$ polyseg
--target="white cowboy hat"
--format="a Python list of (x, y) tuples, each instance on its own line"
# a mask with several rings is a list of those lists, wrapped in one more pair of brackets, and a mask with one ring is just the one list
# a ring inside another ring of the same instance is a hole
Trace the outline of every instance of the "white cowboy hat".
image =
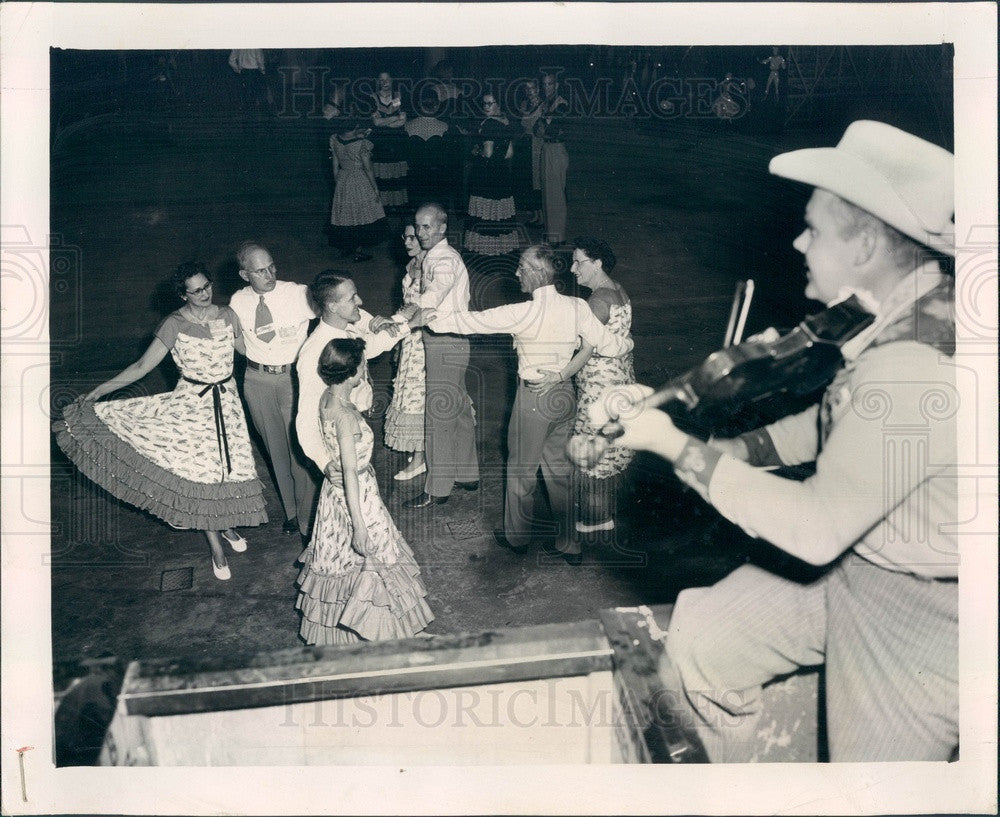
[(954, 155), (945, 149), (884, 123), (862, 120), (851, 123), (836, 147), (802, 149), (778, 155), (770, 161), (769, 170), (772, 174), (825, 189), (865, 210), (914, 240), (939, 251), (954, 255)]

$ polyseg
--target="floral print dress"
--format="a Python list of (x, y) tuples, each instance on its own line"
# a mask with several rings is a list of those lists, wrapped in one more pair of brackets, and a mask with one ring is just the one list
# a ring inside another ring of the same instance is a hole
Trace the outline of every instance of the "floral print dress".
[[(423, 334), (419, 329), (411, 332), (402, 342), (397, 372), (393, 384), (393, 397), (385, 417), (384, 430), (385, 445), (395, 450), (416, 452), (424, 450), (424, 419), (426, 394), (425, 383), (426, 376)], [(403, 303), (409, 305), (417, 302), (420, 292), (422, 255), (410, 260), (407, 265), (407, 272), (403, 279)]]
[[(576, 376), (578, 396), (578, 408), (574, 431), (576, 435), (594, 436), (600, 431), (589, 420), (589, 410), (599, 399), (603, 391), (608, 387), (635, 383), (632, 352), (617, 358), (604, 357), (595, 353)], [(580, 469), (588, 476), (601, 479), (615, 476), (624, 471), (634, 456), (633, 450), (612, 444), (595, 467)], [(630, 302), (622, 305), (615, 304), (609, 307), (610, 315), (606, 328), (609, 332), (626, 338), (630, 333), (632, 312)]]
[(181, 376), (172, 392), (128, 399), (93, 402), (79, 400), (66, 407), (62, 421), (53, 424), (58, 445), (82, 472), (116, 497), (158, 517), (175, 527), (208, 530), (258, 525), (267, 521), (261, 484), (258, 480), (241, 401), (233, 377), (234, 341), (240, 331), (238, 318), (228, 307), (219, 307), (216, 318), (203, 325), (189, 320), (179, 310), (166, 318), (155, 334), (169, 348)]
[[(298, 580), (300, 591), (296, 605), (302, 614), (300, 634), (305, 643), (324, 645), (409, 638), (422, 630), (435, 618), (425, 600), (426, 591), (411, 549), (395, 525), (381, 498), (374, 470), (370, 463), (375, 438), (369, 426), (358, 416), (358, 431), (356, 435), (357, 469), (361, 509), (368, 533), (368, 556), (361, 556), (352, 547), (353, 525), (346, 497), (342, 472), (324, 480), (317, 509), (312, 539), (298, 560), (303, 564)], [(322, 417), (321, 422), (325, 442), (332, 461), (339, 469), (341, 459), (334, 418)]]

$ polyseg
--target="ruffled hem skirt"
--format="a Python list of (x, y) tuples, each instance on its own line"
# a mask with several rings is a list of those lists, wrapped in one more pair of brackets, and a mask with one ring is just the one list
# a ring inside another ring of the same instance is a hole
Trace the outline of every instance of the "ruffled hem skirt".
[(510, 223), (478, 221), (467, 230), (464, 239), (464, 248), (469, 251), (481, 255), (493, 256), (504, 255), (520, 249), (522, 244), (520, 231)]
[(114, 433), (94, 411), (94, 403), (78, 401), (65, 407), (63, 420), (54, 422), (53, 427), (59, 447), (82, 473), (118, 499), (150, 513), (174, 527), (201, 530), (224, 530), (231, 527), (256, 526), (268, 522), (261, 482), (257, 479), (203, 483), (195, 482), (168, 471), (142, 455)]
[(411, 452), (423, 451), (425, 446), (425, 418), (423, 413), (407, 413), (391, 404), (386, 413), (384, 423), (384, 439), (386, 446), (398, 451)]
[(298, 581), (301, 590), (295, 607), (302, 612), (300, 635), (307, 644), (328, 645), (347, 644), (362, 641), (380, 641), (409, 638), (422, 631), (435, 618), (425, 600), (426, 592), (416, 564), (408, 560), (402, 560), (390, 565), (366, 559), (354, 569), (335, 575), (323, 575), (311, 569), (311, 549), (307, 548), (299, 558), (303, 565)]

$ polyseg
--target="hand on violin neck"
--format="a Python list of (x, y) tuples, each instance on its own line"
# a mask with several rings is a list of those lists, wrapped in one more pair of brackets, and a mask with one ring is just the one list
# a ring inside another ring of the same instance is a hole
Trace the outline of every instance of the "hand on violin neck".
[(773, 343), (780, 338), (780, 333), (773, 327), (769, 327), (749, 337), (743, 342), (748, 343)]

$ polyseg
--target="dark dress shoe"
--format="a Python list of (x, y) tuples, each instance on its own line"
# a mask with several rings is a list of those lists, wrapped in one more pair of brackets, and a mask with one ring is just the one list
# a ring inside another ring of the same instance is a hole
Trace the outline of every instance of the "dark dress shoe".
[(402, 503), (404, 508), (419, 509), (427, 507), (433, 504), (445, 504), (448, 500), (449, 496), (434, 496), (422, 491), (420, 494)]
[(494, 540), (497, 545), (518, 555), (525, 555), (528, 549), (527, 546), (515, 546), (509, 542), (502, 530), (493, 530), (493, 536)]
[(477, 479), (476, 481), (466, 482), (460, 482), (456, 481), (455, 484), (458, 487), (466, 491), (476, 491), (479, 487), (479, 482)]
[(583, 558), (582, 552), (566, 552), (559, 549), (553, 545), (547, 543), (542, 546), (543, 552), (549, 556), (561, 558), (568, 564), (572, 566), (578, 566), (582, 564)]
[(299, 524), (297, 518), (294, 517), (285, 521), (282, 526), (282, 533), (285, 535), (294, 535), (299, 529)]

